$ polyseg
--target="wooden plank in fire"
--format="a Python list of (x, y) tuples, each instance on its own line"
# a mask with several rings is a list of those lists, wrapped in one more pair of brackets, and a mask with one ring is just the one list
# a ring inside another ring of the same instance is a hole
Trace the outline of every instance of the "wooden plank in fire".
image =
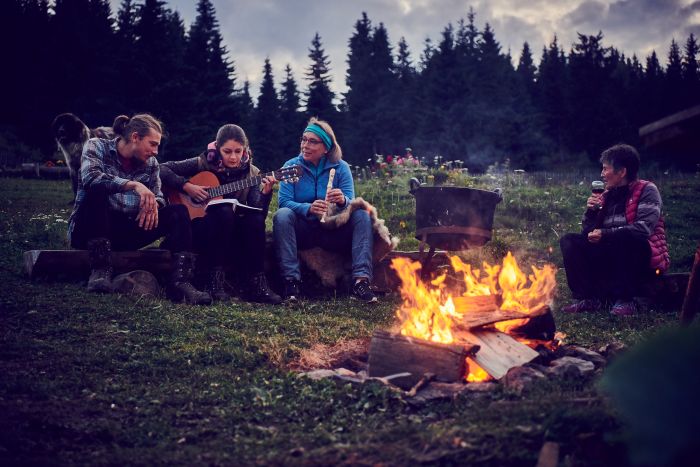
[(464, 316), (456, 323), (456, 328), (462, 330), (474, 329), (494, 323), (516, 319), (527, 319), (544, 314), (548, 311), (547, 305), (542, 305), (535, 308), (528, 313), (524, 313), (513, 311), (501, 310), (495, 306), (495, 301), (490, 302), (494, 304), (493, 308), (483, 306), (474, 308), (470, 306), (474, 297), (457, 297), (452, 299), (455, 305), (455, 310)]
[(411, 389), (426, 373), (433, 373), (435, 381), (448, 382), (458, 382), (465, 378), (466, 364), (466, 357), (473, 354), (478, 350), (478, 346), (471, 343), (465, 342), (458, 345), (452, 344), (442, 344), (421, 339), (408, 337), (380, 330), (376, 330), (373, 334), (370, 346), (368, 364), (369, 377), (387, 377), (408, 371), (409, 375), (390, 379), (391, 383), (404, 389)]
[(503, 377), (511, 368), (522, 365), (531, 361), (539, 356), (538, 352), (523, 344), (506, 334), (498, 331), (481, 331), (474, 330), (470, 331), (461, 331), (458, 335), (458, 341), (465, 341), (479, 345), (479, 351), (471, 358), (492, 377), (499, 379)]

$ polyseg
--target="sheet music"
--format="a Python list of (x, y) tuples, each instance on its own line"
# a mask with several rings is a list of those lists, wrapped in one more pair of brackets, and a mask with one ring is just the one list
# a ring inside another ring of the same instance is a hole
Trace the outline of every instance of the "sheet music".
[(230, 199), (224, 199), (212, 200), (207, 203), (206, 210), (211, 206), (223, 204), (230, 204), (232, 208), (235, 212), (239, 207), (251, 210), (263, 211), (263, 209), (246, 205), (242, 203), (236, 198)]

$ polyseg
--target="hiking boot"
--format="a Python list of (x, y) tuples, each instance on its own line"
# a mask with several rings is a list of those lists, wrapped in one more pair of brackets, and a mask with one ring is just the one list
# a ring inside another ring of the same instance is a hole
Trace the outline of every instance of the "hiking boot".
[(574, 313), (591, 312), (596, 311), (602, 307), (602, 303), (597, 299), (584, 299), (571, 303), (560, 308), (560, 311), (564, 313)]
[(88, 292), (105, 293), (110, 293), (112, 290), (112, 275), (113, 271), (111, 259), (111, 244), (109, 240), (105, 238), (96, 238), (88, 241), (88, 250), (91, 272), (87, 285)]
[(282, 302), (282, 298), (269, 288), (266, 277), (264, 273), (258, 273), (251, 278), (249, 284), (249, 288), (246, 294), (246, 298), (250, 301), (261, 303), (278, 304)]
[(213, 301), (227, 301), (232, 297), (225, 291), (225, 270), (221, 267), (215, 267), (209, 272), (208, 291)]
[(193, 275), (195, 256), (191, 253), (180, 252), (172, 254), (172, 268), (167, 290), (167, 295), (169, 299), (175, 302), (182, 302), (199, 305), (206, 305), (211, 304), (212, 298), (208, 293), (197, 290), (191, 283)]
[(283, 301), (297, 301), (300, 297), (300, 282), (294, 279), (285, 279), (283, 287)]
[(372, 303), (377, 302), (377, 298), (370, 288), (368, 280), (365, 279), (356, 281), (352, 289), (351, 296), (352, 298), (360, 300), (366, 303)]
[(610, 314), (617, 316), (629, 316), (633, 315), (637, 313), (637, 307), (635, 301), (629, 301), (617, 300), (611, 309)]

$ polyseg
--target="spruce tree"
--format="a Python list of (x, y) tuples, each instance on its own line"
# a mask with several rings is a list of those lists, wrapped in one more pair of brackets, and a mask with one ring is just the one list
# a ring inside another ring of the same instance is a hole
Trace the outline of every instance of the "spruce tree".
[(148, 51), (147, 58), (134, 60), (131, 72), (134, 74), (136, 89), (133, 101), (133, 108), (152, 113), (165, 123), (167, 136), (162, 143), (162, 149), (159, 156), (159, 160), (178, 159), (193, 156), (192, 152), (201, 150), (202, 141), (207, 141), (211, 136), (192, 133), (191, 118), (191, 106), (185, 97), (190, 91), (185, 64), (186, 37), (184, 25), (178, 13), (167, 8), (163, 0), (147, 0), (136, 9), (138, 18), (135, 25), (136, 39), (136, 50)]
[(642, 81), (642, 93), (645, 97), (645, 110), (644, 114), (646, 123), (650, 123), (665, 115), (665, 108), (666, 106), (664, 92), (664, 73), (655, 50), (645, 59), (645, 72)]
[(690, 105), (696, 105), (700, 103), (700, 75), (698, 71), (698, 44), (694, 34), (691, 33), (687, 39), (684, 47), (683, 62), (683, 77), (685, 93)]
[(185, 54), (185, 78), (191, 91), (181, 99), (181, 107), (191, 109), (187, 112), (188, 128), (192, 136), (191, 143), (203, 145), (207, 138), (211, 138), (220, 126), (227, 123), (238, 123), (239, 114), (233, 95), (234, 90), (233, 67), (228, 60), (226, 51), (222, 44), (222, 39), (214, 7), (211, 0), (199, 0), (197, 7), (198, 14), (190, 28)]
[(105, 59), (105, 55), (114, 51), (116, 45), (110, 8), (108, 0), (57, 0), (54, 6), (54, 14), (50, 21), (54, 39), (48, 43), (54, 58), (54, 85), (61, 91), (56, 104), (65, 111), (70, 110), (91, 126), (104, 125), (112, 122), (114, 115), (113, 107), (119, 97), (112, 93), (112, 84), (117, 80), (118, 72), (110, 61)]
[(299, 153), (299, 136), (304, 127), (305, 121), (304, 115), (300, 111), (300, 96), (297, 85), (292, 72), (291, 66), (288, 63), (285, 68), (285, 78), (282, 84), (280, 94), (280, 110), (282, 134), (281, 138), (282, 144), (282, 154), (285, 160), (291, 158)]
[(306, 112), (309, 117), (315, 116), (321, 119), (332, 122), (335, 118), (337, 112), (333, 102), (335, 95), (329, 86), (332, 79), (330, 75), (330, 63), (321, 43), (321, 37), (317, 32), (312, 41), (308, 56), (311, 61), (311, 63), (305, 75), (309, 83), (308, 88), (305, 94), (306, 100)]
[(665, 75), (665, 94), (667, 101), (667, 105), (665, 109), (666, 113), (670, 113), (677, 112), (683, 109), (687, 103), (687, 99), (684, 94), (683, 77), (683, 70), (680, 49), (675, 39), (672, 39), (668, 55), (668, 62)]
[(274, 80), (270, 60), (266, 57), (263, 68), (263, 77), (261, 83), (257, 106), (255, 113), (253, 131), (251, 131), (251, 145), (254, 150), (256, 164), (263, 169), (275, 169), (282, 165), (286, 157), (282, 149), (282, 128), (280, 116), (281, 106), (274, 85)]
[(531, 98), (534, 97), (536, 75), (537, 69), (534, 63), (530, 47), (528, 42), (524, 42), (516, 71), (521, 81)]
[(566, 58), (558, 43), (558, 39), (555, 35), (549, 46), (543, 48), (536, 83), (537, 97), (536, 102), (544, 118), (545, 134), (553, 140), (558, 154), (563, 154), (566, 148), (567, 132), (569, 125), (569, 114), (568, 101), (569, 79)]

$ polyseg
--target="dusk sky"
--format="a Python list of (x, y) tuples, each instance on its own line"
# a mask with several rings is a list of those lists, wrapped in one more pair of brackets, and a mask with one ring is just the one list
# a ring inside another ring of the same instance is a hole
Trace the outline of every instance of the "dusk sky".
[[(213, 0), (225, 44), (236, 68), (237, 88), (247, 79), (251, 82), (251, 93), (257, 96), (264, 59), (270, 57), (276, 86), (282, 81), (285, 64), (290, 64), (301, 90), (307, 88), (302, 76), (309, 63), (307, 56), (311, 40), (316, 32), (321, 35), (323, 46), (330, 59), (333, 76), (332, 89), (337, 92), (344, 92), (348, 41), (363, 11), (367, 13), (373, 25), (385, 23), (393, 49), (403, 35), (408, 41), (414, 64), (418, 62), (426, 36), (439, 43), (441, 31), (451, 22), (455, 28), (460, 18), (466, 18), (470, 5), (476, 11), (476, 25), (481, 30), (486, 22), (490, 23), (504, 52), (510, 50), (515, 62), (525, 41), (529, 43), (537, 62), (543, 46), (550, 43), (555, 34), (568, 53), (579, 32), (588, 35), (603, 31), (605, 46), (614, 46), (630, 57), (634, 52), (642, 60), (654, 49), (664, 65), (671, 39), (675, 38), (682, 46), (690, 33), (700, 36), (700, 0), (398, 0)], [(188, 28), (196, 15), (196, 0), (167, 0), (168, 7), (179, 12)], [(121, 0), (111, 0), (115, 13)]]

